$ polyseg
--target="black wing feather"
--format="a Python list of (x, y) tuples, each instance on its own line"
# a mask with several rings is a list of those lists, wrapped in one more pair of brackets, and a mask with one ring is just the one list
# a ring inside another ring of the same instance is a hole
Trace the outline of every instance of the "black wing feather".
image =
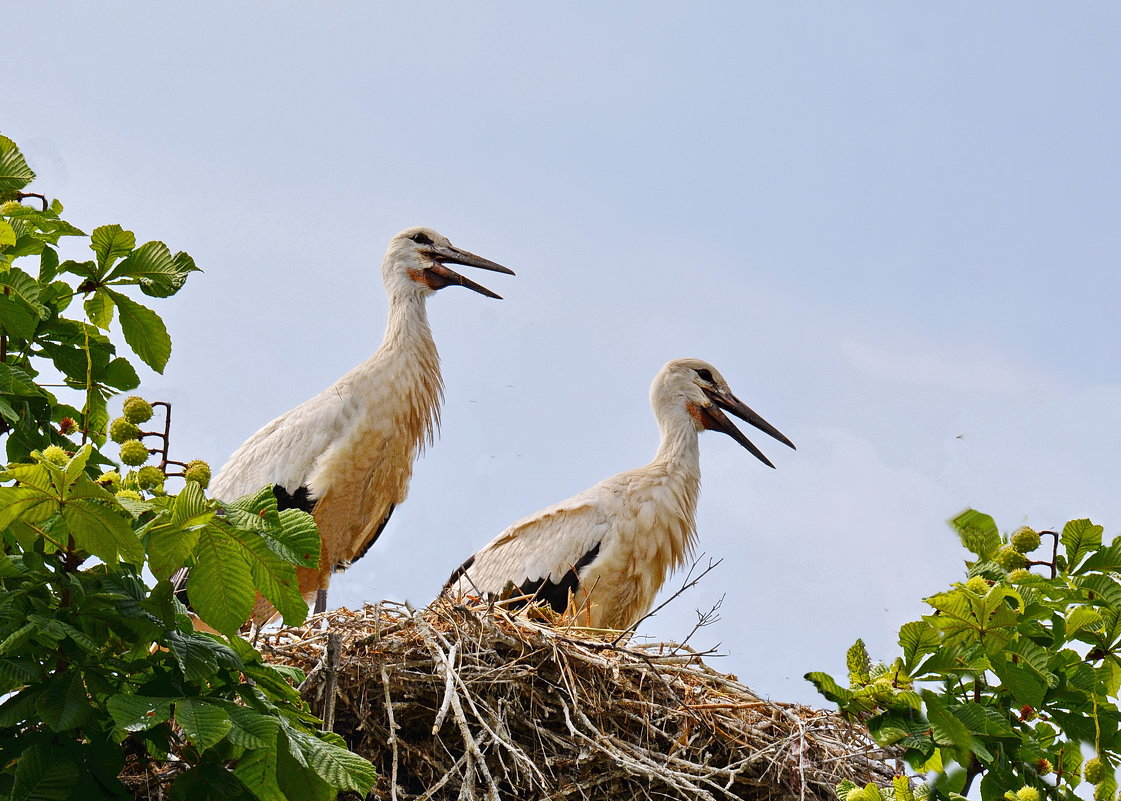
[[(543, 578), (528, 581), (519, 586), (517, 594), (533, 597), (533, 602), (545, 602), (558, 614), (563, 613), (568, 605), (570, 594), (577, 590), (580, 582), (579, 571), (586, 567), (598, 556), (601, 544), (597, 544), (587, 552), (556, 582)], [(515, 608), (526, 604), (514, 604)]]
[(277, 502), (278, 510), (282, 511), (286, 509), (295, 508), (310, 513), (315, 509), (316, 499), (310, 497), (309, 491), (306, 486), (298, 487), (295, 492), (290, 493), (280, 485), (274, 485), (273, 492)]

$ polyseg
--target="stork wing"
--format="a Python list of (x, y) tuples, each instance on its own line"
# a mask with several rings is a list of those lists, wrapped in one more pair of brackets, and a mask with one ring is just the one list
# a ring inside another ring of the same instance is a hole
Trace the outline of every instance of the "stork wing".
[(580, 571), (595, 559), (611, 530), (611, 519), (589, 493), (583, 493), (570, 500), (544, 510), (513, 524), (480, 550), (453, 573), (445, 587), (455, 593), (475, 593), (492, 598), (512, 594), (530, 594), (547, 601), (559, 612), (567, 605), (569, 592), (578, 588)]
[(295, 493), (306, 484), (317, 459), (342, 433), (352, 404), (349, 392), (335, 385), (268, 423), (244, 442), (234, 453), (218, 473), (210, 487), (211, 496), (230, 501), (269, 484), (277, 485), (289, 493)]

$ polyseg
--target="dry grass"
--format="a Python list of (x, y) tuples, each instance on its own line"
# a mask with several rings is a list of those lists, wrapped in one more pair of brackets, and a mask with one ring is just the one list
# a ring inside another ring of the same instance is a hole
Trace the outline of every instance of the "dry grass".
[[(761, 699), (733, 677), (716, 672), (688, 647), (665, 643), (612, 642), (619, 633), (557, 627), (497, 608), (441, 601), (420, 612), (399, 604), (369, 605), (359, 611), (338, 610), (311, 619), (304, 628), (264, 632), (258, 645), (269, 661), (302, 667), (309, 675), (301, 690), (316, 712), (324, 711), (354, 750), (372, 760), (380, 772), (373, 798), (412, 801), (427, 799), (613, 799), (836, 799), (833, 788), (840, 780), (889, 782), (894, 772), (864, 730), (827, 711)], [(338, 649), (336, 658), (327, 659), (329, 639)]]

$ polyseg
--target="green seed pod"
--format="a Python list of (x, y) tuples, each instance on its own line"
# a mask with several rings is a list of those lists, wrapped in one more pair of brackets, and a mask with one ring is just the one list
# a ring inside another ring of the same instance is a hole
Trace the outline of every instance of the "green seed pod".
[(208, 463), (203, 460), (193, 460), (187, 464), (184, 476), (185, 480), (194, 481), (200, 484), (203, 489), (207, 487), (211, 478), (211, 469)]
[(138, 396), (131, 396), (125, 400), (122, 408), (124, 416), (130, 421), (134, 423), (141, 423), (149, 421), (153, 415), (153, 410), (151, 404), (144, 399)]
[(121, 475), (116, 471), (106, 471), (100, 475), (96, 481), (111, 492), (116, 492), (120, 489), (121, 483)]
[(871, 661), (864, 643), (862, 639), (857, 639), (847, 652), (846, 658), (850, 679), (850, 686), (865, 684), (869, 681)]
[(1019, 801), (1040, 801), (1040, 794), (1037, 788), (1029, 786), (1025, 786), (1016, 792), (1016, 795)]
[(1108, 773), (1108, 767), (1100, 758), (1094, 757), (1085, 762), (1083, 768), (1083, 776), (1086, 781), (1095, 785), (1100, 784), (1106, 777)]
[(149, 452), (146, 446), (139, 440), (134, 439), (125, 442), (121, 445), (120, 456), (122, 462), (127, 465), (132, 466), (137, 466), (146, 462), (149, 456)]
[(62, 447), (55, 445), (51, 445), (41, 451), (41, 458), (45, 461), (60, 466), (66, 465), (69, 461), (69, 457), (67, 453)]
[(136, 482), (141, 489), (151, 489), (162, 485), (166, 478), (165, 474), (158, 467), (149, 465), (140, 468), (136, 474)]
[(969, 578), (965, 585), (966, 589), (981, 595), (986, 595), (990, 588), (989, 584), (983, 577), (977, 576)]
[(997, 563), (1005, 570), (1009, 571), (1026, 567), (1027, 563), (1026, 557), (1020, 552), (1010, 546), (1006, 546), (999, 551), (996, 556)]
[(1017, 530), (1010, 539), (1011, 545), (1016, 551), (1026, 554), (1036, 550), (1039, 546), (1041, 541), (1040, 536), (1037, 532), (1030, 528), (1025, 526)]
[(1022, 583), (1034, 575), (1030, 571), (1025, 568), (1018, 568), (1011, 571), (1010, 572), (1008, 577), (1010, 582), (1014, 584)]
[(140, 431), (137, 425), (124, 417), (120, 417), (113, 420), (109, 426), (109, 435), (111, 440), (118, 443), (123, 443), (130, 440), (139, 439)]

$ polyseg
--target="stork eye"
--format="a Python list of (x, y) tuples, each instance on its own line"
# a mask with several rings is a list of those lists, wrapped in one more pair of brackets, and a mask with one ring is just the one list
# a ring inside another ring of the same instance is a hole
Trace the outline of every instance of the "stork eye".
[(710, 370), (706, 369), (698, 369), (696, 371), (698, 376), (703, 380), (709, 383), (715, 383), (714, 378)]
[(416, 233), (408, 238), (418, 244), (430, 245), (434, 243), (426, 234), (422, 233)]

